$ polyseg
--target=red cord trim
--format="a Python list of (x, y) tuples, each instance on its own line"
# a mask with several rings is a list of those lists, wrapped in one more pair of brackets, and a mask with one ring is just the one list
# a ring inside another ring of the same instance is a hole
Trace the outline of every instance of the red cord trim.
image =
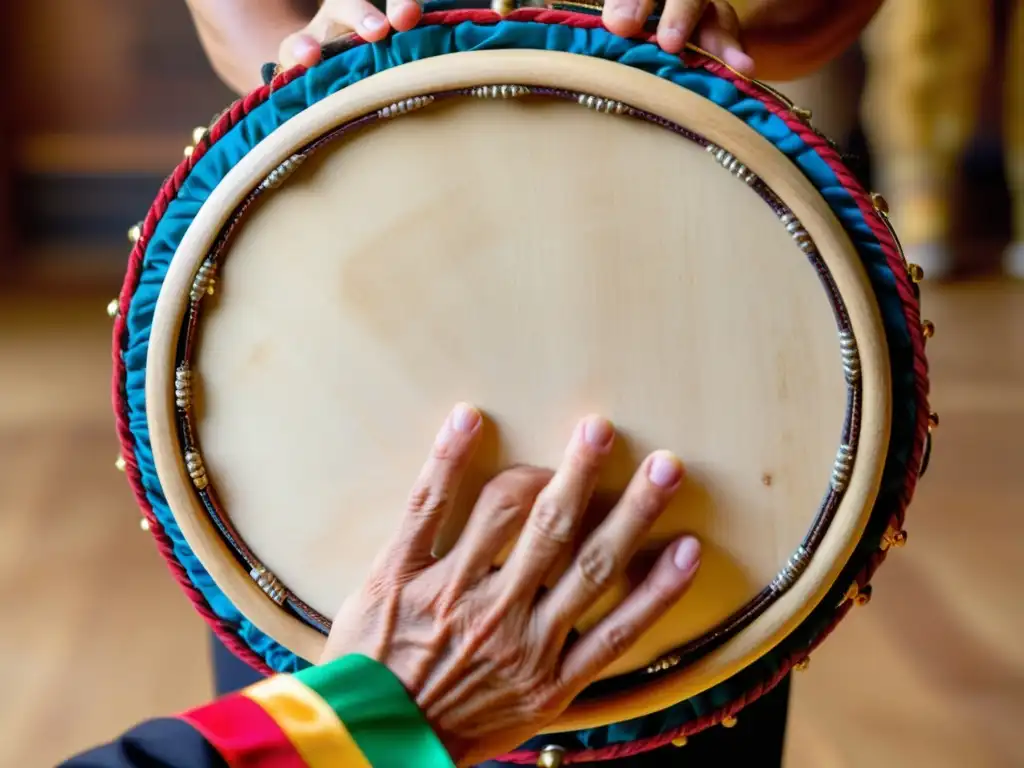
[[(137, 467), (124, 390), (125, 369), (122, 355), (125, 339), (125, 318), (140, 277), (144, 253), (160, 219), (193, 168), (211, 146), (254, 109), (264, 103), (273, 92), (306, 73), (306, 68), (299, 66), (277, 75), (269, 85), (262, 86), (236, 102), (218, 119), (190, 156), (180, 163), (161, 188), (141, 227), (141, 236), (131, 251), (114, 324), (112, 399), (127, 477), (160, 551), (172, 573), (201, 616), (228, 648), (262, 674), (273, 674), (269, 666), (234, 633), (234, 626), (216, 616), (174, 555), (172, 543), (151, 510)], [(928, 368), (916, 294), (898, 247), (874, 207), (869, 196), (832, 146), (775, 98), (714, 60), (686, 53), (686, 64), (702, 68), (733, 83), (738, 89), (764, 103), (826, 161), (857, 204), (880, 244), (896, 280), (913, 348), (918, 406), (917, 434), (911, 452), (903, 494), (890, 522), (896, 529), (902, 526), (907, 505), (914, 494), (928, 429)], [(634, 742), (566, 754), (566, 763), (608, 760), (646, 752), (714, 726), (772, 690), (796, 664), (828, 637), (849, 611), (851, 601), (846, 601), (827, 628), (816, 638), (809, 649), (800, 649), (783, 662), (777, 674), (718, 710), (673, 731)], [(502, 20), (560, 24), (582, 29), (602, 27), (600, 16), (542, 9), (518, 9), (504, 18), (489, 10), (443, 11), (423, 14), (420, 25), (454, 25), (460, 23), (495, 24)], [(881, 551), (874, 554), (855, 580), (863, 588), (886, 556)], [(539, 752), (518, 751), (496, 759), (519, 764), (535, 764)], [(635, 39), (652, 40), (655, 35), (645, 33)], [(366, 42), (356, 37), (352, 46)]]

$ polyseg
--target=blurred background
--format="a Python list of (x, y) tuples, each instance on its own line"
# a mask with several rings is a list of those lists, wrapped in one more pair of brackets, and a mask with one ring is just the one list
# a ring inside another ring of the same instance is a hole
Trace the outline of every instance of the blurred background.
[[(198, 704), (212, 695), (207, 632), (157, 555), (120, 472), (110, 404), (110, 322), (104, 307), (119, 289), (128, 251), (125, 230), (143, 216), (163, 178), (176, 164), (194, 126), (204, 124), (232, 99), (208, 66), (183, 3), (164, 0), (8, 0), (0, 6), (0, 51), (5, 75), (0, 128), (0, 585), (0, 766), (42, 767), (116, 734), (138, 720)], [(796, 679), (786, 765), (804, 768), (1024, 766), (1024, 600), (1024, 254), (1024, 24), (1013, 0), (890, 0), (858, 47), (813, 78), (780, 86), (854, 156), (854, 167), (889, 199), (910, 259), (925, 266), (924, 313), (939, 329), (929, 344), (935, 409), (942, 414), (933, 459), (908, 520), (909, 541), (876, 577), (873, 603), (849, 618)]]

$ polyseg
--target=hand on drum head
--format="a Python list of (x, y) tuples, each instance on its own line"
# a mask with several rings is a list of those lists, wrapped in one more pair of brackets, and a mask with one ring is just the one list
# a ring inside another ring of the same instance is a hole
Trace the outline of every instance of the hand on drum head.
[[(336, 617), (321, 663), (349, 653), (362, 653), (386, 664), (406, 686), (458, 764), (471, 764), (514, 748), (554, 720), (597, 675), (636, 641), (688, 589), (700, 562), (700, 544), (691, 536), (675, 541), (665, 549), (645, 580), (608, 615), (564, 650), (577, 620), (621, 574), (682, 482), (683, 466), (673, 455), (661, 451), (646, 457), (615, 508), (580, 547), (571, 565), (549, 591), (543, 582), (572, 549), (604, 461), (614, 441), (614, 428), (600, 417), (589, 417), (578, 424), (557, 472), (524, 466), (503, 472), (484, 488), (456, 545), (439, 560), (432, 554), (434, 542), (482, 434), (482, 417), (475, 409), (461, 404), (449, 415), (411, 492), (407, 512), (393, 541), (380, 553), (362, 590), (347, 600)], [(496, 558), (518, 536), (504, 566), (494, 569)]]
[[(403, 31), (413, 28), (423, 14), (418, 0), (387, 0), (385, 15), (368, 0), (326, 0), (306, 27), (285, 39), (280, 47), (279, 61), (285, 69), (297, 65), (312, 66), (319, 61), (321, 45), (353, 31), (368, 42), (383, 40), (391, 29)], [(680, 53), (687, 41), (693, 39), (698, 45), (748, 76), (753, 74), (753, 60), (744, 53), (740, 40), (740, 23), (736, 12), (730, 3), (723, 0), (666, 0), (657, 32), (657, 42), (667, 52)], [(604, 25), (613, 33), (627, 37), (640, 33), (645, 21), (653, 12), (654, 0), (607, 0), (603, 14)]]

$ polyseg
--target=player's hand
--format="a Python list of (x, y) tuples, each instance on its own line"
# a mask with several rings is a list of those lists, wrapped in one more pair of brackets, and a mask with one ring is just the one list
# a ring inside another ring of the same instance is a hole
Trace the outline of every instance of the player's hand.
[[(475, 764), (518, 746), (556, 718), (574, 698), (678, 601), (691, 582), (699, 565), (700, 546), (694, 537), (683, 537), (668, 545), (646, 578), (606, 616), (565, 648), (581, 616), (616, 582), (683, 481), (683, 465), (667, 451), (650, 454), (641, 464), (616, 507), (586, 540), (577, 547), (582, 520), (615, 437), (611, 423), (594, 416), (577, 424), (557, 472), (520, 466), (496, 477), (479, 495), (464, 531), (450, 553), (435, 559), (432, 548), (482, 434), (482, 418), (475, 409), (461, 405), (448, 417), (410, 495), (407, 510), (392, 543), (382, 550), (363, 588), (345, 602), (336, 617), (321, 662), (357, 652), (382, 662), (400, 679), (458, 765)], [(493, 566), (511, 541), (515, 545), (500, 569)], [(547, 591), (543, 586), (554, 579), (567, 561), (572, 563)]]
[[(721, 0), (666, 0), (657, 31), (657, 44), (668, 53), (680, 53), (687, 42), (691, 42), (722, 60), (729, 66), (747, 76), (754, 74), (754, 60), (745, 53), (741, 43), (739, 18), (731, 3)], [(603, 21), (608, 30), (625, 38), (639, 33), (653, 9), (653, 0), (604, 0)]]
[[(366, 0), (326, 0), (306, 27), (285, 39), (280, 47), (279, 61), (285, 69), (295, 65), (313, 66), (319, 61), (322, 44), (341, 36), (354, 32), (367, 41), (373, 42), (383, 39), (391, 30), (404, 31), (414, 27), (423, 13), (418, 0), (387, 0), (386, 15)], [(723, 0), (667, 0), (657, 32), (657, 44), (669, 53), (679, 53), (690, 40), (744, 74), (753, 75), (754, 62), (743, 50), (740, 40), (740, 23), (736, 12), (730, 3)], [(626, 37), (638, 34), (653, 8), (653, 0), (606, 0), (603, 15), (604, 24), (611, 32)]]
[(375, 42), (385, 38), (391, 30), (406, 31), (414, 27), (422, 15), (422, 10), (418, 0), (387, 0), (386, 15), (366, 0), (325, 0), (316, 14), (306, 27), (285, 39), (280, 46), (279, 61), (285, 70), (295, 65), (314, 66), (320, 59), (322, 45), (346, 34), (355, 33), (365, 40)]

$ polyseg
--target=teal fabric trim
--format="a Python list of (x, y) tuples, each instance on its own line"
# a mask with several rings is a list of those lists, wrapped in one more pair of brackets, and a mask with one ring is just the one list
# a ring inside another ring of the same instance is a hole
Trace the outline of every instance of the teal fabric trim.
[[(237, 627), (237, 634), (277, 672), (290, 672), (309, 666), (250, 624), (216, 586), (185, 541), (167, 505), (155, 469), (146, 419), (145, 365), (154, 308), (169, 262), (195, 214), (225, 174), (256, 145), (284, 122), (325, 97), (375, 73), (409, 62), (451, 52), (492, 49), (537, 49), (569, 52), (614, 61), (646, 71), (705, 97), (732, 113), (774, 144), (808, 177), (841, 221), (862, 258), (880, 306), (892, 357), (894, 410), (890, 451), (871, 528), (858, 554), (860, 563), (871, 555), (903, 491), (916, 420), (913, 361), (910, 337), (893, 276), (879, 244), (852, 197), (840, 184), (829, 165), (762, 102), (745, 95), (727, 81), (700, 69), (688, 69), (680, 60), (650, 44), (618, 38), (602, 29), (587, 30), (532, 22), (503, 22), (492, 26), (463, 23), (449, 27), (433, 26), (396, 34), (383, 43), (361, 45), (337, 55), (277, 91), (224, 136), (199, 161), (156, 228), (146, 250), (141, 277), (127, 316), (125, 359), (128, 413), (141, 478), (153, 511), (173, 543), (175, 555), (217, 616)], [(574, 733), (572, 746), (592, 748), (653, 735), (707, 714), (768, 678), (779, 666), (783, 650), (809, 644), (835, 611), (828, 600), (787, 643), (736, 677), (697, 697), (658, 714), (610, 728)]]
[(311, 667), (296, 674), (295, 678), (318, 694), (333, 709), (371, 765), (375, 767), (455, 768), (453, 761), (421, 711), (398, 679), (387, 667), (363, 655), (352, 654), (334, 660), (320, 667)]

